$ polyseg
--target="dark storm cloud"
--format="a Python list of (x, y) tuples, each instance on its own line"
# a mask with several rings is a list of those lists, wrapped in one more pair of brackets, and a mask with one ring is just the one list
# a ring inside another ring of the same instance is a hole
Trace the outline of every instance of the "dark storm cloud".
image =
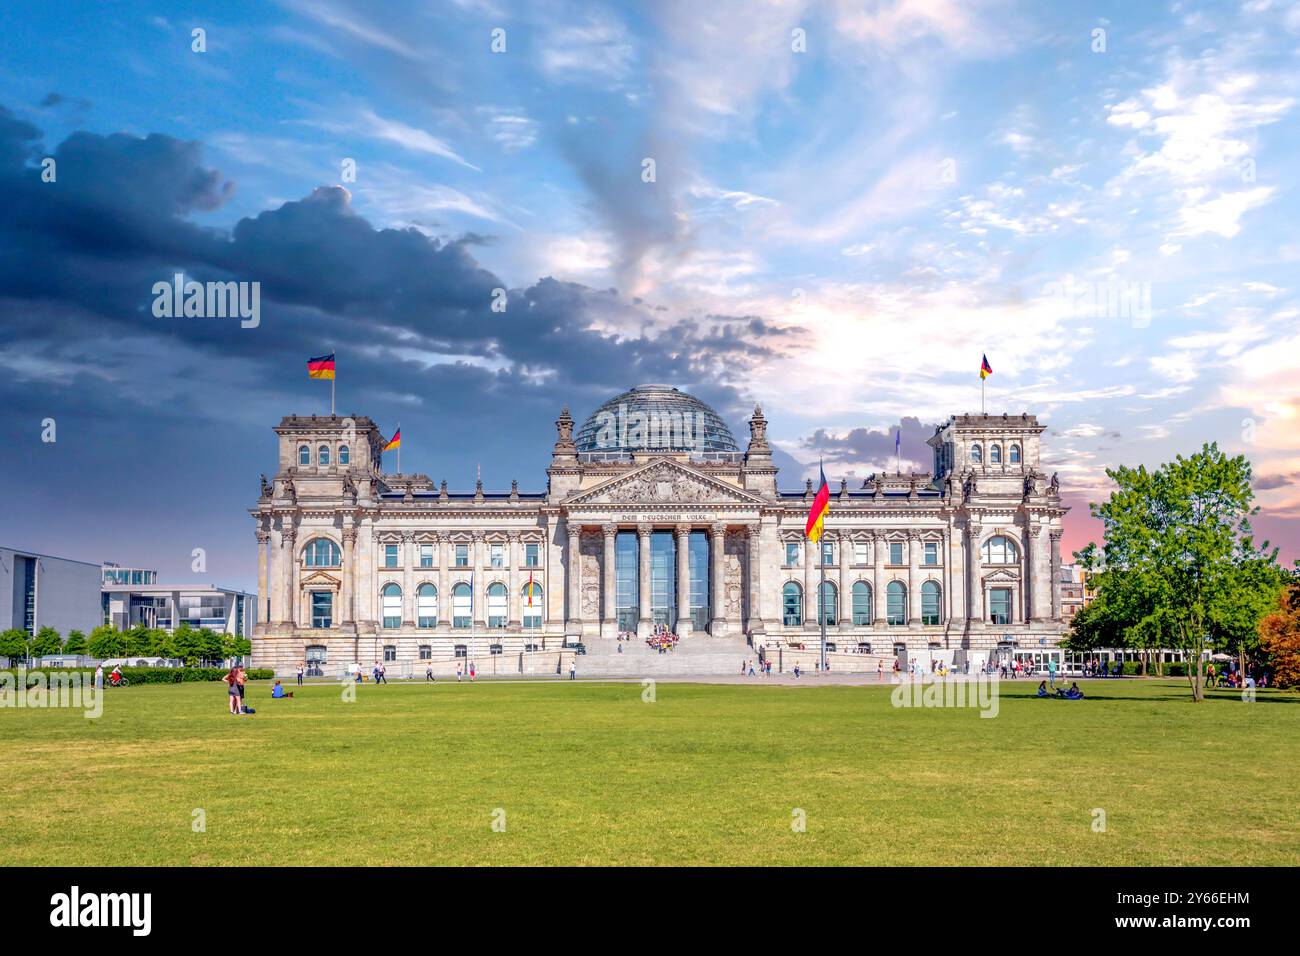
[(1263, 475), (1255, 479), (1254, 484), (1255, 489), (1261, 491), (1273, 490), (1295, 484), (1300, 482), (1300, 472), (1287, 474)]

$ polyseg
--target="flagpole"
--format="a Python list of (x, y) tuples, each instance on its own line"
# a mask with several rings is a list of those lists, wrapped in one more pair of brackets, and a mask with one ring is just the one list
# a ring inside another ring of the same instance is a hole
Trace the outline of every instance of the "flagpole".
[[(401, 453), (401, 445), (400, 440), (397, 448), (398, 454), (398, 461), (397, 463), (399, 476), (402, 472), (400, 463)], [(398, 422), (397, 429), (397, 433), (400, 437), (400, 422)]]
[(335, 383), (336, 369), (335, 371), (335, 375), (331, 377), (331, 418), (335, 417)]
[(820, 581), (818, 599), (816, 605), (818, 609), (820, 628), (820, 672), (823, 677), (826, 669), (826, 611), (824, 607), (825, 587), (825, 563), (823, 554), (819, 554), (820, 574)]

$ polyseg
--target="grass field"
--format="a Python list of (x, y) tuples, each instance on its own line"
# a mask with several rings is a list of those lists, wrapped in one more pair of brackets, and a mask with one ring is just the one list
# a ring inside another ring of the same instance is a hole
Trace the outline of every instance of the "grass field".
[[(103, 718), (89, 721), (76, 710), (0, 710), (0, 855), (6, 864), (932, 864), (1295, 864), (1300, 862), (1300, 696), (1263, 691), (1252, 705), (1225, 691), (1193, 705), (1184, 680), (1084, 682), (1091, 699), (1080, 703), (1032, 699), (1035, 682), (1004, 683), (999, 717), (981, 720), (976, 710), (892, 708), (889, 687), (789, 687), (659, 683), (655, 703), (643, 703), (639, 683), (547, 682), (364, 686), (348, 704), (333, 684), (309, 685), (292, 700), (272, 702), (266, 685), (249, 685), (254, 717), (229, 717), (222, 683), (143, 686), (108, 692)], [(1093, 808), (1106, 811), (1106, 832), (1093, 832)], [(795, 807), (806, 812), (806, 833), (790, 827)], [(206, 833), (191, 829), (196, 808), (206, 814)], [(491, 829), (496, 808), (505, 810), (505, 833)]]

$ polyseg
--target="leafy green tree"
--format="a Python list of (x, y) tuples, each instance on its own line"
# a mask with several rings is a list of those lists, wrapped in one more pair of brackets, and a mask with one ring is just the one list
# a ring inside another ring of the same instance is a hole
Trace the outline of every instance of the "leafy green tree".
[(1083, 628), (1107, 626), (1122, 633), (1128, 646), (1166, 646), (1183, 650), (1189, 662), (1188, 676), (1194, 701), (1204, 699), (1204, 651), (1246, 640), (1242, 630), (1255, 627), (1268, 604), (1260, 595), (1270, 587), (1280, 588), (1281, 573), (1276, 564), (1277, 551), (1254, 545), (1249, 520), (1254, 514), (1251, 466), (1244, 456), (1228, 457), (1212, 443), (1189, 457), (1180, 456), (1155, 471), (1124, 466), (1106, 472), (1118, 487), (1106, 503), (1091, 506), (1092, 514), (1104, 523), (1104, 569), (1099, 576), (1098, 597), (1109, 605), (1088, 616)]
[(126, 655), (136, 657), (149, 656), (151, 652), (151, 643), (149, 629), (142, 623), (134, 626), (125, 634), (126, 642)]
[(47, 626), (39, 629), (32, 642), (31, 655), (35, 657), (60, 654), (63, 647), (62, 635), (55, 629)]
[(127, 643), (126, 636), (111, 625), (106, 624), (95, 628), (90, 635), (87, 642), (88, 653), (93, 657), (101, 659), (126, 657), (127, 653)]
[(26, 657), (29, 634), (24, 630), (13, 628), (0, 633), (0, 656), (9, 658), (11, 663), (15, 664)]
[(204, 660), (220, 660), (223, 656), (222, 636), (208, 627), (199, 628), (198, 634), (202, 651), (201, 655)]
[(74, 629), (69, 631), (64, 643), (64, 653), (69, 654), (86, 654), (86, 636), (82, 631)]
[(251, 642), (246, 638), (230, 634), (222, 634), (222, 659), (237, 657), (246, 658), (251, 655)]
[(200, 632), (192, 627), (186, 622), (182, 622), (171, 635), (171, 646), (173, 650), (173, 656), (181, 658), (189, 665), (197, 664), (203, 654), (203, 643)]
[(175, 649), (173, 636), (166, 630), (162, 628), (151, 628), (148, 633), (150, 648), (150, 655), (165, 658), (172, 658), (177, 656)]

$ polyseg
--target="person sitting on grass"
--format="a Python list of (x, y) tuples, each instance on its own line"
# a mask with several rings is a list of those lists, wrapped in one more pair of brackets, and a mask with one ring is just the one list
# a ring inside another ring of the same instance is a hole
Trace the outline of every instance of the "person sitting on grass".
[(294, 697), (293, 692), (286, 692), (282, 685), (280, 680), (276, 679), (273, 686), (271, 698), (276, 699), (290, 698)]
[(1080, 688), (1078, 687), (1077, 682), (1072, 682), (1071, 686), (1066, 692), (1065, 696), (1069, 699), (1084, 699), (1084, 695)]
[(1047, 681), (1041, 681), (1037, 689), (1036, 696), (1040, 698), (1045, 698), (1049, 696), (1046, 685)]

